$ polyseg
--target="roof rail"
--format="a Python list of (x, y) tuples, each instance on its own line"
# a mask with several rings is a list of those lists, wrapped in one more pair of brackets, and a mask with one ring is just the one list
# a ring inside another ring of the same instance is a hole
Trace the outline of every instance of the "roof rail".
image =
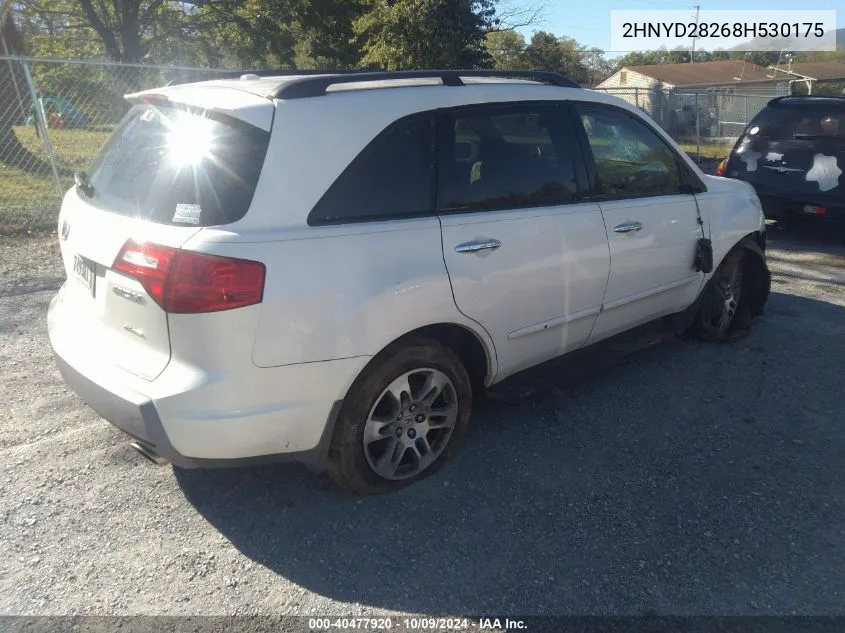
[(440, 79), (444, 86), (465, 86), (462, 77), (487, 77), (531, 80), (561, 87), (582, 88), (579, 84), (560, 74), (546, 71), (504, 70), (423, 70), (417, 71), (363, 72), (358, 71), (323, 74), (316, 74), (287, 81), (276, 90), (272, 97), (279, 99), (298, 99), (325, 95), (330, 86), (338, 84), (404, 79), (422, 79), (427, 78)]

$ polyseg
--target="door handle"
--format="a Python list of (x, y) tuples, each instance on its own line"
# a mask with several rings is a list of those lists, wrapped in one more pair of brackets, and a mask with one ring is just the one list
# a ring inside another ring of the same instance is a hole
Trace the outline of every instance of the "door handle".
[(459, 244), (455, 247), (455, 251), (459, 253), (470, 253), (488, 249), (498, 249), (502, 244), (500, 240), (491, 238), (486, 240), (470, 241)]
[(643, 229), (643, 224), (638, 221), (631, 222), (626, 222), (618, 225), (613, 228), (614, 232), (621, 233), (635, 232)]

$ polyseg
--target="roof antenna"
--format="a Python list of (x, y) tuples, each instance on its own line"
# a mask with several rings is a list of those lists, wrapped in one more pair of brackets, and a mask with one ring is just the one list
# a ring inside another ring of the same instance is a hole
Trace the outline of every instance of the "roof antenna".
[(793, 56), (791, 53), (787, 53), (785, 57), (787, 61), (787, 70), (780, 68), (780, 61), (783, 54), (783, 50), (781, 50), (778, 60), (777, 64), (769, 68), (775, 72), (771, 75), (766, 74), (767, 78), (777, 78), (777, 72), (784, 72), (788, 74), (792, 74), (792, 62)]
[[(775, 65), (775, 69), (776, 69), (780, 66), (781, 60), (783, 53), (783, 49), (779, 50), (779, 55), (777, 61)], [(776, 76), (774, 75), (771, 76), (767, 75), (768, 78), (773, 78)]]
[(746, 61), (749, 51), (746, 51), (743, 58), (743, 63), (740, 75), (739, 77), (734, 76), (733, 79), (736, 81), (742, 82), (743, 80)]

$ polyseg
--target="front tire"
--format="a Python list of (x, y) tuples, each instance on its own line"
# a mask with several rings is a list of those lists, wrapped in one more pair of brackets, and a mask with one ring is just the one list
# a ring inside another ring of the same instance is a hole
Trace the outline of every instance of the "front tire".
[(448, 347), (433, 339), (417, 339), (387, 350), (374, 359), (356, 380), (346, 397), (337, 421), (329, 454), (328, 473), (342, 488), (362, 494), (373, 494), (393, 491), (429, 475), (455, 454), (467, 428), (472, 405), (472, 391), (469, 376), (459, 357)]
[(747, 325), (750, 320), (748, 313), (748, 302), (744, 261), (745, 254), (740, 248), (730, 252), (719, 266), (703, 291), (698, 311), (694, 319), (691, 331), (696, 337), (709, 342), (729, 342), (737, 339), (739, 335), (747, 331)]

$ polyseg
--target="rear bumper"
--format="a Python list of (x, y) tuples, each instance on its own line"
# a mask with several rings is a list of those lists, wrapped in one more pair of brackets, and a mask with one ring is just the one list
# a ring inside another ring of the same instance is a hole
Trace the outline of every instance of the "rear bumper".
[[(828, 201), (824, 201), (809, 199), (794, 199), (758, 193), (765, 216), (770, 219), (792, 219), (802, 217), (817, 218), (821, 220), (842, 220), (845, 216), (845, 205), (832, 204)], [(824, 213), (812, 213), (805, 210), (807, 206), (824, 208)]]
[(363, 357), (270, 368), (259, 368), (251, 364), (238, 365), (225, 372), (219, 366), (213, 371), (204, 371), (174, 358), (155, 380), (146, 381), (97, 356), (97, 342), (81, 334), (71, 311), (64, 311), (58, 295), (51, 304), (48, 316), (48, 333), (56, 362), (65, 381), (83, 401), (107, 421), (174, 465), (183, 468), (239, 466), (270, 462), (298, 461), (318, 471), (323, 468), (341, 401), (352, 382), (369, 358)]
[(313, 470), (322, 471), (326, 460), (336, 417), (342, 404), (340, 400), (334, 403), (326, 420), (320, 440), (313, 449), (303, 451), (236, 458), (196, 458), (181, 454), (171, 443), (153, 402), (138, 394), (117, 394), (94, 382), (75, 369), (55, 352), (54, 357), (61, 374), (67, 385), (92, 409), (105, 420), (175, 466), (182, 468), (211, 468), (248, 466), (268, 463), (291, 462), (303, 463)]

